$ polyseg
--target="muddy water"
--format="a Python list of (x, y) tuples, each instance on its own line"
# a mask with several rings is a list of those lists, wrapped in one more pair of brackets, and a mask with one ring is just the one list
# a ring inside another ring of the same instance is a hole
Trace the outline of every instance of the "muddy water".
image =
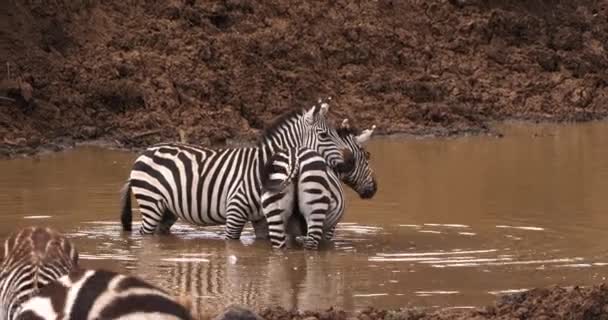
[(118, 219), (118, 192), (135, 156), (131, 153), (85, 148), (34, 158), (0, 162), (0, 237), (16, 228), (31, 224), (51, 225), (67, 233), (78, 244), (83, 265), (135, 273), (179, 295), (191, 295), (199, 313), (209, 314), (230, 303), (241, 303), (253, 306), (279, 304), (287, 308), (318, 309), (335, 305), (352, 311), (368, 305), (389, 308), (408, 306), (438, 306), (467, 307), (490, 303), (497, 294), (553, 284), (589, 284), (603, 281), (608, 274), (608, 176), (607, 122), (573, 126), (537, 126), (509, 125), (504, 128), (505, 138), (473, 137), (419, 140), (388, 138), (376, 138), (369, 146), (380, 183), (379, 192), (373, 200), (362, 201), (349, 191), (347, 219), (339, 226), (336, 244), (319, 252), (292, 251), (273, 252), (266, 243), (253, 241), (251, 229), (247, 229), (241, 242), (221, 241), (221, 228), (197, 228), (182, 224), (175, 225), (173, 236), (149, 237), (121, 234)]

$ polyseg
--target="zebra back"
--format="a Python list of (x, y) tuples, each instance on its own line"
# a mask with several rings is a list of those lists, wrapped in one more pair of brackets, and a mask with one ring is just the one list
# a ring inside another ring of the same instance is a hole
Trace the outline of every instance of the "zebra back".
[(5, 241), (3, 247), (3, 258), (0, 267), (0, 301), (1, 309), (0, 319), (13, 319), (16, 312), (21, 303), (36, 293), (42, 288), (64, 275), (77, 268), (78, 260), (78, 253), (72, 242), (53, 229), (38, 227), (27, 227), (9, 236)]
[(193, 319), (188, 309), (178, 302), (166, 292), (136, 277), (123, 275), (113, 272), (101, 270), (77, 270), (61, 278), (57, 281), (41, 289), (39, 294), (25, 302), (17, 319), (21, 320), (48, 319), (69, 319), (73, 320), (98, 319), (110, 320), (115, 319), (147, 319), (170, 320), (189, 320)]

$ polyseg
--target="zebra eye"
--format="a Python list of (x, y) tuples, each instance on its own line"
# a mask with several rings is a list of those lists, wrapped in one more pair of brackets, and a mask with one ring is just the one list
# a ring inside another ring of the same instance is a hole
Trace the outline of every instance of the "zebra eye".
[(325, 139), (329, 138), (328, 137), (328, 134), (325, 132), (320, 132), (319, 134), (320, 138)]

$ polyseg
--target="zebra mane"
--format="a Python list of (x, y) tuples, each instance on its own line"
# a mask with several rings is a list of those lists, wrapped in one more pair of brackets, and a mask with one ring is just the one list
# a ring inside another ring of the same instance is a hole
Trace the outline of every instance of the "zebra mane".
[(261, 141), (263, 141), (267, 138), (275, 134), (280, 129), (282, 125), (289, 121), (289, 120), (297, 118), (303, 115), (306, 109), (294, 109), (287, 112), (277, 118), (269, 125), (265, 128), (261, 137)]

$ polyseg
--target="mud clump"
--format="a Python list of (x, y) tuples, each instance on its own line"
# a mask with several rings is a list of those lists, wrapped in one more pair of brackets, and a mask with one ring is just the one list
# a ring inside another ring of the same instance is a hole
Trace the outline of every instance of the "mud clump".
[(5, 1), (0, 4), (0, 72), (0, 113), (0, 154), (26, 153), (42, 146), (62, 146), (62, 139), (72, 141), (102, 139), (124, 147), (144, 147), (156, 142), (178, 140), (182, 131), (188, 142), (219, 146), (234, 140), (252, 140), (273, 117), (289, 109), (311, 106), (319, 97), (333, 96), (332, 118), (348, 117), (359, 126), (377, 125), (380, 133), (449, 135), (470, 132), (486, 132), (490, 120), (517, 119), (560, 121), (582, 121), (606, 117), (608, 109), (607, 68), (608, 10), (601, 2), (462, 0), (338, 2), (310, 4), (306, 1), (254, 1), (244, 0), (210, 1), (171, 0), (131, 4), (123, 1), (67, 0), (46, 3)]
[(279, 307), (271, 307), (263, 309), (259, 314), (264, 318), (270, 320), (397, 320), (508, 320), (516, 319), (555, 320), (565, 319), (597, 320), (608, 319), (608, 287), (604, 284), (586, 288), (576, 287), (570, 288), (556, 287), (537, 289), (515, 294), (503, 296), (496, 301), (495, 305), (471, 310), (445, 309), (433, 310), (418, 309), (382, 310), (374, 308), (368, 308), (353, 314), (348, 314), (343, 311), (332, 308), (321, 312), (302, 311), (289, 311)]

